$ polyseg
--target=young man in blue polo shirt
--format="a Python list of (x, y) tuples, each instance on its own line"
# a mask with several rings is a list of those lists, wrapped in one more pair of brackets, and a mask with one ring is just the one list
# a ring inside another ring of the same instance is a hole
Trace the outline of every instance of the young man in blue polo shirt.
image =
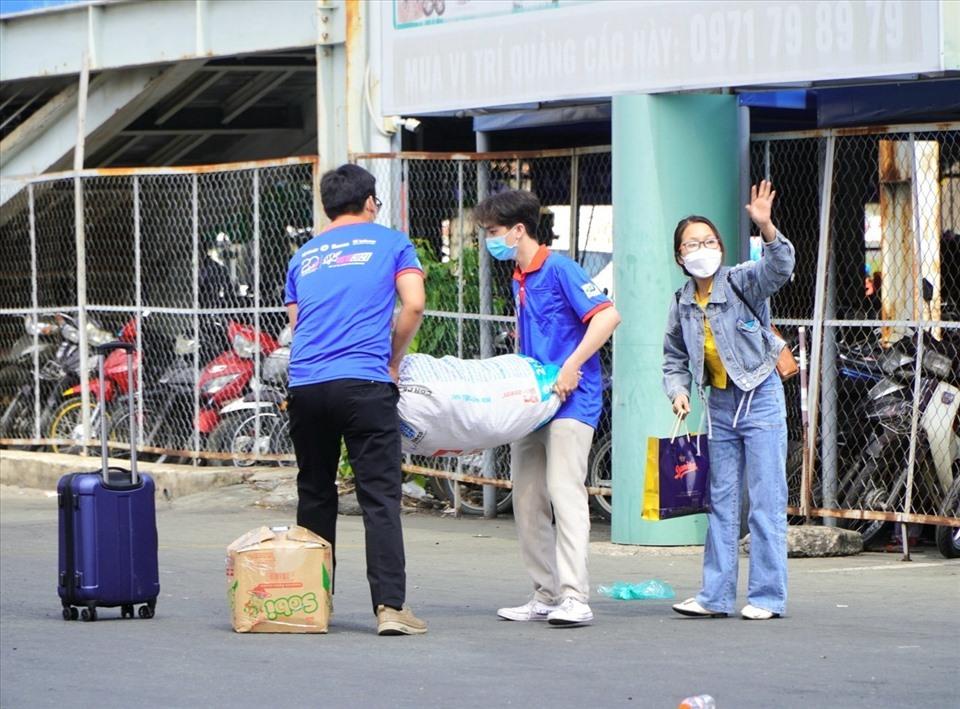
[(534, 586), (533, 597), (525, 605), (498, 609), (499, 617), (515, 621), (546, 620), (555, 625), (580, 625), (592, 622), (587, 565), (590, 526), (588, 497), (585, 486), (589, 451), (602, 406), (602, 381), (598, 352), (621, 321), (610, 299), (594, 284), (579, 265), (563, 255), (550, 252), (542, 235), (538, 242), (539, 200), (531, 192), (512, 190), (490, 196), (475, 208), (475, 218), (484, 231), (486, 247), (495, 259), (517, 261), (513, 277), (520, 353), (561, 367), (555, 390), (563, 403), (553, 421), (512, 445), (513, 507), (521, 555)]
[[(381, 204), (376, 196), (374, 176), (357, 165), (346, 164), (323, 175), (320, 187), (323, 206), (332, 223), (298, 250), (289, 263), (285, 300), (294, 332), (289, 369), (290, 430), (299, 469), (297, 523), (313, 531), (334, 545), (338, 507), (337, 477), (342, 438), (346, 444), (365, 526), (367, 574), (380, 635), (423, 634), (428, 627), (405, 606), (405, 563), (400, 515), (402, 477), (396, 380), (399, 364), (420, 324), (425, 304), (423, 271), (408, 236), (373, 223)], [(391, 324), (397, 295), (402, 305), (391, 334)]]

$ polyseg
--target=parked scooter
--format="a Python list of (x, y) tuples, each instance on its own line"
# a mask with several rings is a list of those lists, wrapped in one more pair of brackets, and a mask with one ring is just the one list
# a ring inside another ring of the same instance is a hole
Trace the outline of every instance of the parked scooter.
[[(955, 558), (960, 557), (960, 527), (938, 526), (935, 533), (937, 548), (945, 558)], [(953, 469), (954, 480), (943, 502), (939, 512), (941, 516), (960, 519), (960, 465), (955, 460)]]
[(43, 375), (46, 363), (54, 354), (60, 327), (54, 317), (36, 318), (28, 314), (24, 319), (25, 334), (20, 337), (5, 354), (4, 363), (0, 371), (0, 387), (12, 393), (0, 416), (0, 438), (11, 439), (33, 439), (38, 432), (35, 428), (36, 413), (35, 398), (34, 357), (39, 365), (40, 399), (43, 403), (50, 387)]
[[(109, 422), (111, 404), (119, 396), (129, 394), (128, 358), (125, 349), (117, 348), (108, 355), (104, 363), (104, 401), (100, 400), (101, 390), (99, 377), (87, 379), (91, 398), (91, 431), (97, 431), (100, 415), (106, 415)], [(82, 419), (82, 386), (80, 382), (62, 391), (63, 401), (51, 415), (47, 434), (50, 439), (72, 441), (72, 443), (52, 443), (52, 451), (62, 453), (78, 453), (83, 442)], [(132, 317), (121, 329), (116, 338), (120, 342), (131, 343), (136, 342), (136, 317)], [(107, 342), (114, 339), (109, 333), (97, 327), (90, 336), (91, 346), (98, 346), (105, 337)], [(139, 362), (139, 352), (133, 352), (133, 382), (137, 381)]]
[[(219, 423), (222, 407), (243, 395), (251, 381), (254, 371), (253, 358), (258, 351), (268, 355), (280, 346), (275, 339), (262, 332), (257, 339), (254, 327), (230, 320), (226, 326), (226, 338), (231, 348), (215, 357), (204, 366), (195, 382), (193, 367), (193, 356), (199, 343), (183, 335), (177, 337), (174, 344), (175, 358), (159, 377), (155, 386), (146, 386), (143, 395), (143, 415), (145, 426), (141, 427), (141, 447), (157, 447), (185, 451), (193, 448), (195, 432), (199, 434), (201, 447)], [(124, 442), (125, 432), (129, 427), (124, 414), (120, 414), (111, 426), (111, 439)], [(195, 391), (199, 394), (200, 407), (197, 417), (193, 416)], [(160, 461), (165, 460), (168, 454), (161, 454)]]
[[(902, 508), (906, 495), (916, 354), (905, 339), (884, 353), (880, 363), (886, 376), (870, 389), (861, 413), (873, 426), (858, 462), (841, 478), (838, 488), (838, 504), (843, 509), (879, 511), (896, 511)], [(960, 464), (960, 393), (955, 372), (957, 352), (947, 354), (933, 338), (925, 333), (921, 370), (918, 433), (914, 472), (914, 500), (923, 495), (948, 502)], [(882, 533), (889, 528), (889, 523), (879, 520), (845, 520), (843, 525), (861, 532), (865, 544), (879, 541)]]
[[(57, 313), (54, 317), (61, 339), (53, 356), (47, 359), (38, 373), (41, 380), (41, 402), (39, 428), (42, 437), (55, 439), (78, 440), (82, 419), (82, 408), (79, 403), (68, 412), (60, 410), (61, 392), (65, 389), (73, 386), (81, 379), (78, 323), (74, 318), (64, 313)], [(103, 329), (92, 319), (88, 319), (86, 325), (87, 341), (93, 347), (113, 340), (112, 335)], [(95, 367), (96, 359), (92, 357), (88, 359), (88, 371), (82, 374), (87, 377)], [(32, 387), (25, 397), (30, 401), (34, 397)], [(60, 451), (60, 446), (56, 444), (52, 447), (55, 452)]]
[(219, 423), (209, 436), (207, 448), (212, 452), (231, 453), (237, 456), (231, 459), (212, 459), (212, 464), (245, 467), (253, 465), (257, 462), (250, 454), (284, 455), (293, 453), (289, 430), (289, 416), (287, 410), (287, 384), (292, 331), (288, 324), (281, 332), (278, 338), (278, 346), (263, 359), (260, 379), (251, 378), (249, 390), (244, 396), (229, 403), (221, 409)]

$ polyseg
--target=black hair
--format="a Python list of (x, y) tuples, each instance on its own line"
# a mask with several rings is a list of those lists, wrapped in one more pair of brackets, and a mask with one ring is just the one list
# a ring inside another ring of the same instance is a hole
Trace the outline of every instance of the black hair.
[(528, 234), (537, 239), (538, 243), (542, 243), (541, 236), (538, 232), (538, 226), (540, 219), (540, 202), (536, 195), (528, 191), (522, 190), (507, 190), (492, 195), (483, 200), (474, 210), (474, 214), (476, 222), (486, 227), (493, 226), (500, 226), (511, 227), (517, 224), (523, 224)]
[(540, 219), (536, 234), (536, 238), (538, 243), (549, 247), (555, 238), (554, 228), (555, 218), (554, 213), (549, 209), (545, 208), (541, 208), (540, 215)]
[(320, 185), (321, 199), (325, 213), (332, 220), (344, 214), (360, 214), (363, 210), (364, 204), (369, 197), (376, 195), (376, 180), (372, 174), (358, 165), (348, 163), (327, 172), (322, 176)]
[(714, 235), (719, 242), (721, 255), (725, 255), (725, 249), (723, 241), (718, 229), (712, 221), (706, 217), (698, 215), (690, 215), (680, 220), (677, 225), (674, 234), (674, 246), (675, 260), (688, 277), (692, 276), (680, 262), (681, 254), (680, 252), (683, 233), (690, 224), (699, 223), (707, 225), (712, 231)]

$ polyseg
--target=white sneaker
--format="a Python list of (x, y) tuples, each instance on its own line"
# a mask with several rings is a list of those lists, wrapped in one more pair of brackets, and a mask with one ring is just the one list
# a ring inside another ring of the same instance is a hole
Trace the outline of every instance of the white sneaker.
[(781, 614), (774, 613), (770, 611), (747, 604), (741, 611), (741, 615), (744, 619), (753, 620), (766, 620), (774, 618), (779, 618)]
[(548, 622), (552, 625), (576, 625), (587, 624), (593, 620), (593, 614), (588, 604), (571, 597), (566, 597), (559, 606), (548, 615)]
[(498, 617), (508, 620), (522, 622), (531, 621), (543, 621), (547, 620), (549, 614), (559, 607), (555, 605), (549, 605), (534, 599), (521, 606), (500, 608), (497, 612)]
[(695, 598), (690, 598), (682, 602), (672, 605), (674, 611), (682, 615), (693, 617), (707, 617), (714, 618), (727, 617), (728, 614), (724, 612), (715, 612), (705, 608), (697, 602)]

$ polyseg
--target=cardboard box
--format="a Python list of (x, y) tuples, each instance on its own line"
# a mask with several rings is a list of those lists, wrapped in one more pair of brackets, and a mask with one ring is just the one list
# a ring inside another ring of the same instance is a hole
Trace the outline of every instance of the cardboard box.
[(255, 528), (234, 541), (227, 549), (226, 576), (233, 627), (238, 632), (325, 633), (332, 613), (331, 581), (332, 571), (332, 550), (328, 542), (302, 526)]

